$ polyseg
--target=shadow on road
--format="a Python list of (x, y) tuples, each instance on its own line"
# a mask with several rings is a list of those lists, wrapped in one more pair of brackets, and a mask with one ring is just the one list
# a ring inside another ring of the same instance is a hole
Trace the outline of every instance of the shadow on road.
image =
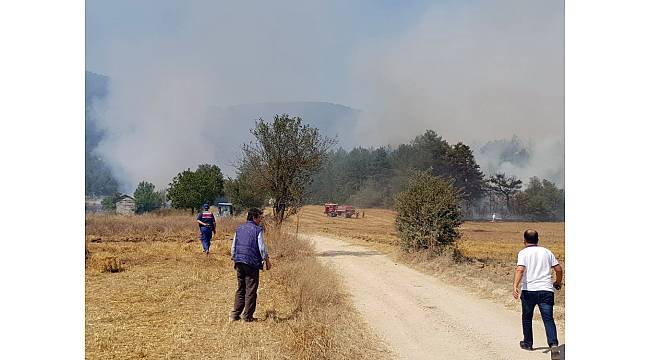
[(341, 251), (332, 250), (328, 251), (322, 252), (317, 255), (319, 257), (325, 257), (348, 256), (354, 256), (358, 257), (365, 256), (370, 256), (381, 255), (381, 253), (374, 251)]

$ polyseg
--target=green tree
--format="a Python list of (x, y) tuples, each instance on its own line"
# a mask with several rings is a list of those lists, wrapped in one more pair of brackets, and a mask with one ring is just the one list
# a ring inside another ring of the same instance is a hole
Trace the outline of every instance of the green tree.
[(190, 208), (193, 213), (194, 209), (199, 207), (198, 203), (200, 202), (200, 195), (194, 186), (195, 180), (195, 173), (188, 168), (175, 176), (169, 185), (168, 192), (168, 196), (172, 202), (172, 208)]
[(116, 209), (116, 204), (119, 199), (122, 195), (121, 193), (117, 192), (113, 192), (112, 194), (102, 199), (101, 204), (102, 204), (102, 208), (106, 211), (115, 211)]
[(503, 173), (497, 173), (496, 175), (490, 176), (485, 186), (491, 191), (497, 194), (504, 196), (506, 201), (506, 209), (510, 212), (510, 201), (513, 196), (518, 193), (522, 186), (522, 181), (513, 176), (508, 177)]
[(261, 208), (264, 204), (264, 198), (262, 193), (256, 190), (250, 181), (250, 176), (248, 171), (241, 174), (235, 179), (228, 178), (224, 181), (224, 190), (226, 198), (233, 204), (234, 211), (237, 215), (246, 209), (255, 207), (256, 208)]
[(151, 211), (160, 208), (162, 204), (162, 199), (159, 193), (155, 191), (155, 186), (151, 183), (142, 180), (139, 184), (134, 193), (134, 198), (136, 206), (136, 213), (142, 213)]
[(445, 157), (450, 147), (448, 143), (433, 130), (426, 130), (424, 134), (418, 136), (410, 143), (415, 151), (414, 163), (410, 167), (420, 170), (431, 170), (434, 176), (446, 175), (448, 169)]
[(564, 195), (564, 190), (559, 188), (553, 183), (545, 179), (541, 181), (538, 177), (533, 177), (525, 190), (517, 195), (516, 199), (519, 206), (519, 212), (529, 217), (533, 220), (540, 221), (551, 221), (564, 220), (564, 208), (565, 204)]
[(191, 171), (189, 168), (176, 175), (169, 185), (168, 196), (172, 203), (172, 207), (182, 209), (189, 209), (193, 212), (206, 202), (212, 202), (218, 197), (223, 195), (223, 187), (224, 181), (220, 168), (215, 165), (201, 164), (196, 171)]
[(239, 165), (239, 171), (254, 169), (250, 172), (252, 185), (263, 194), (268, 196), (274, 200), (273, 211), (275, 223), (279, 225), (289, 216), (295, 213), (305, 202), (307, 187), (312, 179), (312, 175), (320, 169), (327, 156), (327, 152), (336, 141), (321, 135), (317, 129), (303, 123), (301, 117), (291, 117), (284, 114), (280, 116), (275, 115), (273, 122), (269, 123), (260, 118), (251, 132), (256, 140), (242, 147), (243, 157)]
[(472, 149), (461, 142), (452, 146), (434, 131), (428, 130), (417, 136), (409, 144), (402, 144), (394, 149), (389, 146), (369, 149), (358, 147), (348, 152), (343, 149), (330, 152), (324, 165), (313, 177), (313, 182), (310, 188), (312, 195), (308, 200), (313, 203), (320, 203), (331, 201), (339, 203), (350, 202), (356, 205), (388, 207), (393, 205), (394, 195), (405, 188), (409, 172), (413, 170), (429, 171), (433, 175), (453, 179), (453, 184), (462, 191), (463, 205), (468, 209), (485, 195), (484, 175), (476, 161)]
[(468, 146), (460, 142), (448, 149), (445, 155), (449, 176), (454, 177), (454, 186), (461, 190), (464, 198), (471, 203), (483, 197), (484, 191), (484, 183), (483, 178), (484, 176), (474, 158), (472, 151)]
[(414, 171), (410, 177), (406, 189), (396, 195), (395, 206), (397, 213), (395, 224), (401, 240), (400, 243), (403, 250), (433, 249), (440, 248), (453, 244), (460, 236), (458, 229), (462, 222), (459, 204), (461, 199), (459, 190), (453, 186), (451, 180), (433, 176), (429, 171)]

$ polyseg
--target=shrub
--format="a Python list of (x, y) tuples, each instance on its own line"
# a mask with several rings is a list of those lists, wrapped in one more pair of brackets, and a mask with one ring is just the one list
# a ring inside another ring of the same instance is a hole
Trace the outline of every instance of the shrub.
[(432, 175), (428, 172), (414, 171), (410, 177), (405, 191), (398, 193), (395, 198), (395, 208), (397, 215), (395, 222), (400, 238), (401, 247), (405, 250), (412, 250), (442, 248), (452, 244), (460, 237), (458, 228), (462, 222), (459, 204), (461, 199), (459, 190), (454, 187), (451, 181)]
[(116, 204), (119, 199), (122, 195), (121, 193), (117, 192), (115, 192), (109, 196), (105, 197), (101, 202), (103, 210), (108, 212), (115, 211), (116, 209)]

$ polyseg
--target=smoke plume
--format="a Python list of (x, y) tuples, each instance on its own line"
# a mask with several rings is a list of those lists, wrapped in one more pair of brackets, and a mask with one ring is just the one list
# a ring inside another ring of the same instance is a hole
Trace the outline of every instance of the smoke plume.
[[(178, 171), (208, 162), (218, 164), (229, 175), (234, 175), (232, 149), (215, 139), (238, 137), (250, 139), (226, 118), (215, 118), (210, 109), (248, 103), (290, 101), (327, 101), (360, 108), (362, 119), (349, 130), (365, 146), (402, 143), (431, 128), (451, 142), (479, 143), (517, 135), (534, 143), (528, 170), (521, 170), (520, 176), (564, 169), (564, 153), (554, 144), (563, 144), (564, 104), (564, 19), (563, 2), (556, 0), (533, 2), (513, 0), (452, 2), (432, 2), (416, 14), (411, 3), (377, 16), (376, 2), (319, 1), (238, 2), (153, 0), (145, 1), (91, 1), (87, 2), (87, 62), (90, 70), (110, 76), (109, 95), (94, 109), (105, 136), (95, 151), (109, 163), (126, 191), (132, 191), (139, 180), (151, 181), (158, 187), (166, 185)], [(492, 160), (476, 156), (485, 167)]]
[(345, 2), (311, 3), (299, 1), (261, 2), (254, 4), (220, 1), (89, 1), (87, 5), (87, 62), (92, 70), (110, 77), (109, 95), (94, 110), (98, 119), (98, 126), (106, 135), (95, 151), (109, 163), (125, 191), (132, 191), (139, 180), (146, 180), (163, 187), (181, 170), (203, 163), (216, 163), (229, 175), (233, 175), (231, 150), (215, 140), (223, 137), (247, 139), (247, 128), (243, 134), (233, 132), (232, 120), (215, 118), (212, 109), (244, 103), (333, 99), (336, 92), (332, 77), (323, 77), (319, 70), (326, 68), (336, 53), (336, 39), (349, 28), (333, 28), (334, 20), (338, 17), (339, 25), (352, 24), (351, 16), (344, 11)]
[(515, 175), (524, 179), (534, 175), (552, 179), (564, 186), (564, 1), (536, 1), (500, 0), (456, 2), (447, 5), (433, 4), (423, 14), (418, 23), (396, 38), (382, 39), (360, 52), (356, 59), (356, 74), (359, 83), (367, 84), (360, 107), (365, 115), (357, 130), (358, 138), (370, 144), (406, 142), (426, 129), (433, 129), (450, 142), (479, 143), (517, 136), (530, 142), (530, 160), (524, 167), (500, 162), (496, 154), (477, 154), (480, 148), (474, 147), (475, 154), (482, 167)]

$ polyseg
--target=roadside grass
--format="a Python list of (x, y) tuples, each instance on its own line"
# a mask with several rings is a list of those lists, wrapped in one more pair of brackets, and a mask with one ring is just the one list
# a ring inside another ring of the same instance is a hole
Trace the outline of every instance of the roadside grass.
[[(272, 270), (261, 272), (256, 316), (260, 321), (252, 323), (229, 322), (228, 317), (234, 298), (236, 279), (229, 253), (232, 235), (236, 227), (244, 218), (219, 219), (216, 236), (208, 256), (202, 254), (195, 220), (189, 213), (169, 212), (134, 216), (104, 215), (87, 215), (86, 220), (86, 244), (89, 254), (86, 264), (86, 359), (336, 359), (381, 359), (390, 357), (384, 345), (368, 332), (367, 326), (353, 308), (336, 274), (316, 261), (311, 243), (271, 230), (267, 231), (266, 237), (272, 260)], [(112, 272), (111, 267), (120, 267), (119, 271)]]
[[(306, 206), (301, 211), (298, 218), (300, 232), (321, 234), (337, 237), (381, 251), (399, 261), (424, 272), (433, 274), (449, 283), (460, 286), (484, 298), (501, 303), (512, 309), (519, 309), (521, 305), (519, 301), (512, 298), (511, 291), (518, 250), (522, 249), (523, 230), (530, 228), (536, 229), (540, 234), (540, 245), (549, 248), (556, 256), (565, 269), (564, 234), (564, 223), (526, 222), (481, 222), (467, 221), (461, 227), (461, 237), (457, 243), (455, 255), (451, 250), (440, 255), (426, 250), (410, 253), (402, 252), (399, 247), (399, 237), (394, 225), (395, 212), (387, 209), (363, 209), (365, 214), (364, 218), (332, 218), (324, 215), (322, 206)], [(564, 289), (556, 293), (555, 317), (560, 328), (564, 328), (564, 315), (565, 293)], [(288, 225), (296, 227), (296, 216), (289, 219)]]

